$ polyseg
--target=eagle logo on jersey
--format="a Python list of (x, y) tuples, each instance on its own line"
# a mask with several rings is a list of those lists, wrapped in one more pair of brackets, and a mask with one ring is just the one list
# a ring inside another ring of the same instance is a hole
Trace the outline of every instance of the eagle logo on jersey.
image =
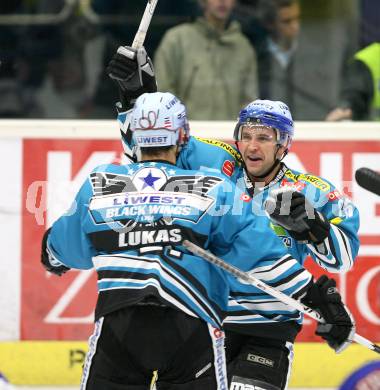
[(95, 223), (100, 224), (105, 223), (109, 224), (115, 222), (123, 226), (129, 225), (134, 222), (147, 223), (157, 222), (162, 219), (167, 222), (178, 218), (196, 222), (204, 215), (214, 202), (214, 198), (207, 195), (211, 190), (224, 180), (218, 177), (198, 175), (173, 175), (177, 172), (171, 168), (167, 173), (165, 169), (144, 166), (131, 175), (118, 175), (106, 172), (94, 172), (90, 176), (94, 196), (90, 201), (89, 209)]
[[(119, 175), (106, 172), (95, 172), (90, 175), (91, 183), (93, 190), (94, 196), (98, 196), (121, 193), (128, 192), (136, 192), (140, 186), (136, 179), (142, 180), (143, 184), (139, 183), (144, 187), (151, 187), (150, 190), (166, 191), (185, 192), (205, 196), (213, 188), (223, 180), (219, 177), (198, 175), (185, 175), (168, 177), (162, 169), (156, 168), (142, 168), (132, 177), (125, 175)], [(163, 185), (158, 186), (159, 182)]]

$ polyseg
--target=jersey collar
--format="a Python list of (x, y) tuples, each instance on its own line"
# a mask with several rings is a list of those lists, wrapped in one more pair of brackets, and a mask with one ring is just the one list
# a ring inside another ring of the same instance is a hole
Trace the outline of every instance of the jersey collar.
[(284, 163), (281, 163), (280, 169), (276, 176), (275, 177), (271, 182), (264, 186), (257, 186), (256, 188), (248, 176), (246, 171), (247, 170), (243, 169), (245, 186), (250, 196), (253, 197), (255, 190), (260, 192), (276, 184), (281, 180), (282, 180), (288, 168)]

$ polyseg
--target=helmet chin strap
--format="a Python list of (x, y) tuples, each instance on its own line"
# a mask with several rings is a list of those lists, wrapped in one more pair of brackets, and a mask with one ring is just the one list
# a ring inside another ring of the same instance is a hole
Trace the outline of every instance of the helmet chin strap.
[[(254, 179), (262, 179), (266, 177), (276, 169), (276, 168), (285, 157), (288, 153), (288, 149), (286, 149), (281, 157), (282, 158), (277, 158), (276, 156), (281, 146), (282, 145), (277, 145), (277, 149), (274, 154), (275, 157), (274, 162), (271, 166), (271, 167), (266, 170), (263, 174), (259, 175), (253, 175), (248, 172), (246, 165), (243, 158), (242, 159), (242, 163), (245, 170), (249, 179), (253, 178)], [(236, 141), (235, 140), (235, 145), (237, 148), (240, 154), (241, 154), (238, 146), (238, 142)]]

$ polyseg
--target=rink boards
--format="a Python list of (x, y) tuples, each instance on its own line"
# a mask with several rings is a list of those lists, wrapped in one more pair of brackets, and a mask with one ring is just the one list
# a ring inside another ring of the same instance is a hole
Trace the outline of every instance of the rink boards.
[[(96, 277), (93, 271), (80, 272), (72, 271), (60, 279), (43, 271), (39, 263), (40, 243), (43, 232), (68, 206), (85, 177), (94, 166), (106, 163), (122, 161), (122, 153), (116, 121), (1, 121), (0, 126), (0, 157), (4, 185), (0, 194), (0, 236), (2, 251), (0, 274), (3, 278), (0, 284), (0, 301), (2, 312), (0, 323), (0, 369), (12, 382), (22, 384), (78, 384), (87, 340), (92, 330), (93, 311), (96, 299)], [(380, 199), (357, 186), (353, 181), (354, 170), (364, 166), (380, 171), (380, 127), (376, 124), (356, 124), (298, 123), (296, 130), (296, 138), (286, 162), (294, 169), (312, 172), (328, 179), (351, 196), (361, 214), (361, 244), (360, 255), (353, 270), (337, 277), (340, 290), (356, 319), (359, 333), (372, 340), (380, 341)], [(336, 355), (314, 336), (314, 325), (307, 319), (296, 347), (295, 362), (291, 385), (296, 386), (336, 386), (355, 367), (377, 356), (360, 346), (354, 345), (341, 355)], [(229, 140), (234, 124), (226, 122), (199, 123), (192, 122), (193, 135)], [(322, 273), (315, 266), (307, 264), (315, 275)]]

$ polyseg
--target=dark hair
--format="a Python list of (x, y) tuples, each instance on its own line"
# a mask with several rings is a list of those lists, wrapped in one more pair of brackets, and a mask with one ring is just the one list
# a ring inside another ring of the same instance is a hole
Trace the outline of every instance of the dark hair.
[(299, 4), (299, 0), (260, 0), (258, 6), (258, 17), (264, 25), (272, 24), (276, 21), (278, 10), (285, 7), (289, 7), (294, 4)]
[(140, 147), (141, 153), (146, 154), (151, 156), (155, 156), (159, 155), (163, 152), (167, 152), (168, 151), (176, 145), (167, 145), (169, 146), (151, 147)]

